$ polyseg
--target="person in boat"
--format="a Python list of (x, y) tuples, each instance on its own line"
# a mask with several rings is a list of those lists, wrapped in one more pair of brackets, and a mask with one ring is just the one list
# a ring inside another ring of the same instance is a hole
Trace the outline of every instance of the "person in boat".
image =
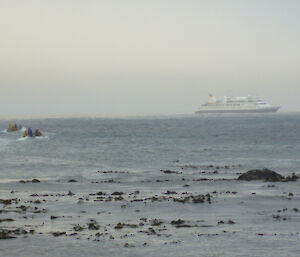
[(17, 129), (19, 128), (15, 125), (9, 124), (7, 128), (7, 132), (11, 132), (19, 130)]
[(26, 137), (27, 135), (27, 130), (24, 130), (22, 134), (22, 137)]
[(35, 136), (37, 137), (42, 136), (42, 134), (39, 129), (36, 129), (34, 133), (34, 137)]
[(29, 127), (27, 130), (27, 136), (29, 137), (33, 137), (33, 132), (31, 128)]

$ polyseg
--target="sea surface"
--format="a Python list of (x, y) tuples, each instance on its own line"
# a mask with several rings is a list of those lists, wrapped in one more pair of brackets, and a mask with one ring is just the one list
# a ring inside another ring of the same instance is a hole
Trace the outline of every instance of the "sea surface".
[[(240, 174), (252, 169), (268, 168), (286, 176), (300, 173), (300, 113), (277, 113), (276, 114), (163, 116), (130, 118), (84, 118), (17, 120), (0, 120), (0, 199), (13, 199), (11, 204), (0, 203), (0, 229), (11, 230), (21, 228), (29, 233), (12, 234), (17, 238), (0, 240), (0, 257), (74, 256), (203, 256), (207, 257), (228, 256), (295, 257), (300, 256), (300, 181), (271, 183), (260, 181), (247, 182), (236, 180)], [(5, 132), (8, 123), (16, 123), (42, 131), (43, 138), (21, 138), (21, 132)], [(196, 203), (192, 201), (197, 196), (204, 196), (204, 202)], [(192, 197), (185, 202), (176, 201), (187, 196)], [(175, 226), (177, 220), (183, 220), (183, 226)], [(64, 233), (55, 237), (52, 232)], [(32, 183), (32, 179), (37, 179), (39, 183)]]

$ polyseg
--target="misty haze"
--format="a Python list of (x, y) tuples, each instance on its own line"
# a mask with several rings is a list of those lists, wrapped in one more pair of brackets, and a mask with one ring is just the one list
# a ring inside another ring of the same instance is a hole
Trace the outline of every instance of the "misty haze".
[(1, 38), (0, 42), (1, 96), (0, 106), (3, 111), (0, 117), (15, 116), (88, 116), (168, 114), (185, 114), (194, 113), (195, 109), (207, 99), (208, 92), (220, 97), (227, 95), (256, 95), (276, 105), (282, 106), (282, 112), (299, 111), (299, 62), (300, 24), (298, 16), (300, 7), (299, 2), (291, 0), (287, 2), (274, 0), (254, 1), (187, 1), (113, 1), (64, 1), (57, 2), (31, 1), (24, 3), (13, 1), (1, 1), (0, 20)]

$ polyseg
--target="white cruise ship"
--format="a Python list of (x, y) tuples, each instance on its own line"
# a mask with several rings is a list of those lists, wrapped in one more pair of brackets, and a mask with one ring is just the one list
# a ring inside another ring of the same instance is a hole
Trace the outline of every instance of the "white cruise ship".
[(202, 104), (196, 112), (197, 114), (206, 113), (255, 113), (274, 112), (278, 111), (280, 107), (271, 105), (265, 101), (258, 97), (254, 96), (232, 96), (228, 97), (224, 96), (222, 100), (217, 100), (214, 96), (210, 95), (210, 99), (206, 103)]

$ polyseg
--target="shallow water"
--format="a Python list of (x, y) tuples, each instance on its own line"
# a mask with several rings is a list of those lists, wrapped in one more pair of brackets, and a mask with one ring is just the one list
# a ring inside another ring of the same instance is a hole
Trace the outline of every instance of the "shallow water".
[[(237, 175), (250, 169), (268, 167), (286, 176), (293, 172), (300, 173), (300, 114), (276, 114), (264, 115), (222, 115), (113, 119), (51, 119), (18, 121), (26, 127), (39, 128), (44, 134), (43, 138), (23, 139), (20, 132), (7, 133), (3, 131), (10, 121), (0, 121), (0, 191), (1, 199), (17, 198), (22, 200), (8, 205), (0, 204), (0, 219), (13, 218), (14, 222), (1, 222), (0, 227), (9, 229), (22, 227), (35, 230), (34, 234), (19, 235), (16, 239), (0, 240), (1, 256), (142, 256), (275, 256), (299, 256), (300, 211), (299, 198), (300, 182), (273, 183), (236, 181)], [(211, 203), (176, 202), (173, 198), (207, 193), (211, 194)], [(170, 221), (183, 219), (189, 227), (176, 228)], [(88, 230), (87, 225), (91, 218), (100, 225), (99, 230)], [(123, 192), (122, 199), (107, 199), (115, 191)], [(22, 212), (15, 212), (22, 205), (37, 207), (38, 212), (30, 208)], [(100, 191), (106, 193), (104, 202), (99, 200), (97, 195), (89, 195)], [(119, 222), (139, 226), (114, 229)], [(85, 229), (73, 236), (75, 224), (79, 224)], [(50, 232), (63, 231), (67, 234), (55, 238)], [(34, 178), (39, 179), (41, 183), (20, 183)], [(150, 223), (156, 218), (163, 223), (156, 227)], [(150, 228), (155, 228), (156, 234), (145, 234)], [(167, 174), (160, 170), (170, 170), (176, 173)], [(141, 218), (148, 218), (141, 227)], [(70, 189), (75, 195), (66, 195)], [(165, 194), (169, 190), (178, 194)], [(160, 200), (151, 200), (156, 195)], [(51, 220), (51, 215), (59, 218)], [(235, 224), (227, 224), (230, 219)]]

